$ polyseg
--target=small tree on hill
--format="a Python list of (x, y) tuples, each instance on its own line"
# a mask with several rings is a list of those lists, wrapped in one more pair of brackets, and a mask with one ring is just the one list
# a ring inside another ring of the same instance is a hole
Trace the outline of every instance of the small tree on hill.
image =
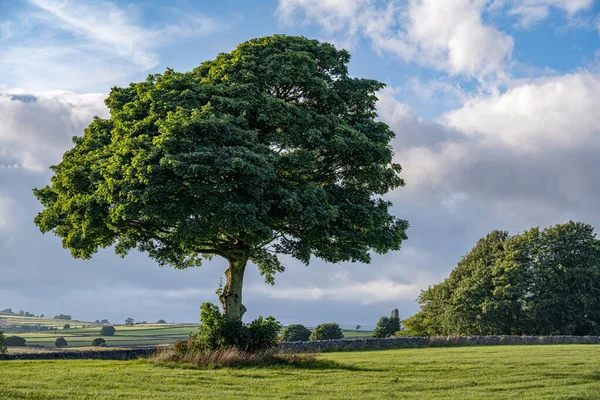
[(106, 345), (106, 340), (102, 338), (97, 338), (92, 341), (92, 346), (99, 347), (107, 346)]
[(356, 325), (355, 330), (358, 330), (356, 331), (360, 330), (361, 326), (362, 325)]
[(166, 321), (162, 319), (161, 319), (157, 321), (157, 324), (166, 324)]
[(56, 339), (55, 343), (55, 347), (59, 348), (66, 347), (68, 344), (67, 340), (65, 338), (61, 337), (60, 337)]
[(70, 329), (71, 328), (70, 324), (65, 324), (63, 327), (63, 329)]
[(27, 340), (23, 338), (18, 336), (10, 336), (6, 338), (6, 346), (13, 347), (20, 347), (25, 346)]
[(103, 319), (99, 322), (102, 324), (107, 324), (110, 322), (106, 319)]
[(112, 326), (104, 326), (101, 328), (100, 335), (103, 336), (114, 336), (116, 332), (116, 329)]
[(377, 338), (385, 338), (389, 337), (394, 336), (395, 333), (401, 329), (400, 320), (398, 317), (381, 317), (377, 324), (376, 328), (373, 332), (372, 337)]
[(129, 325), (128, 326), (134, 325), (134, 319), (130, 317), (128, 317), (125, 321), (125, 325)]
[(69, 320), (73, 319), (72, 318), (71, 315), (60, 314), (56, 316), (55, 315), (54, 319)]
[(376, 119), (376, 92), (385, 86), (380, 81), (350, 77), (348, 70), (349, 53), (330, 44), (295, 36), (276, 35), (247, 41), (228, 54), (223, 53), (185, 74), (170, 69), (124, 88), (113, 88), (105, 102), (110, 111), (110, 119), (95, 118), (53, 169), (50, 185), (33, 192), (45, 208), (34, 219), (41, 232), (54, 232), (74, 257), (88, 259), (101, 248), (112, 247), (123, 257), (134, 248), (147, 253), (159, 263), (181, 269), (201, 265), (202, 260), (218, 256), (227, 259), (226, 282), (219, 297), (226, 318), (241, 321), (246, 309), (242, 302), (243, 279), (248, 262), (255, 264), (267, 283), (274, 284), (274, 275), (285, 270), (276, 255), (289, 255), (308, 265), (313, 256), (329, 262), (370, 262), (371, 254), (399, 250), (409, 223), (390, 214), (391, 203), (382, 196), (404, 184), (390, 144), (395, 135), (386, 124)]
[(344, 337), (343, 333), (340, 327), (337, 323), (326, 323), (317, 326), (313, 331), (310, 337), (310, 341), (322, 340), (326, 340), (341, 339)]
[(6, 337), (5, 337), (3, 332), (1, 330), (0, 333), (0, 354), (6, 353), (7, 349), (6, 344)]
[(293, 324), (285, 327), (281, 334), (280, 340), (285, 342), (302, 341), (308, 341), (311, 334), (310, 330), (309, 330), (302, 325), (298, 324)]

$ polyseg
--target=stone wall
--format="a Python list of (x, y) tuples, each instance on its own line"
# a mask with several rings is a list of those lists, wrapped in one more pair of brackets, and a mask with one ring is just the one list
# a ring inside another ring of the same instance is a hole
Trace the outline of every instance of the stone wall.
[(307, 342), (286, 342), (278, 344), (280, 350), (294, 352), (348, 351), (356, 350), (386, 349), (403, 348), (428, 347), (459, 346), (496, 345), (524, 345), (547, 344), (600, 344), (600, 336), (594, 336), (475, 336), (471, 337), (459, 336), (451, 336), (447, 337), (398, 337), (379, 339), (374, 338), (354, 339), (342, 339)]
[(134, 349), (103, 350), (83, 351), (73, 351), (75, 350), (28, 353), (0, 354), (0, 361), (7, 360), (62, 360), (85, 359), (118, 360), (124, 360), (135, 359), (141, 357), (149, 357), (155, 354), (157, 348), (138, 348)]

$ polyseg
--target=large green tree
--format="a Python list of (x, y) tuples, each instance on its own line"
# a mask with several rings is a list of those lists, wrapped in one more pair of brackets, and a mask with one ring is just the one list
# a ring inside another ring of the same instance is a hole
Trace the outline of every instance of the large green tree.
[(423, 292), (419, 298), (422, 310), (403, 322), (409, 334), (426, 335), (488, 335), (492, 334), (585, 335), (600, 334), (600, 242), (596, 237), (591, 226), (583, 223), (570, 222), (541, 230), (534, 228), (512, 237), (506, 232), (494, 231), (481, 240), (458, 264), (447, 279)]
[(347, 67), (350, 54), (329, 44), (297, 37), (279, 35), (251, 40), (184, 74), (169, 69), (125, 88), (113, 88), (105, 103), (110, 110), (110, 119), (95, 118), (55, 167), (50, 186), (33, 191), (45, 208), (34, 220), (42, 232), (53, 231), (75, 258), (89, 258), (100, 248), (112, 246), (123, 257), (133, 248), (147, 253), (160, 264), (181, 268), (200, 266), (202, 259), (221, 256), (229, 262), (220, 298), (225, 316), (238, 321), (246, 310), (242, 303), (242, 287), (247, 261), (253, 262), (271, 285), (275, 274), (284, 270), (276, 254), (288, 254), (308, 264), (312, 256), (334, 263), (345, 261), (370, 262), (370, 252), (382, 253), (400, 248), (408, 223), (389, 214), (390, 203), (379, 196), (403, 185), (398, 164), (393, 163), (390, 142), (394, 134), (385, 123), (376, 121), (376, 92), (385, 85), (375, 80), (350, 78)]

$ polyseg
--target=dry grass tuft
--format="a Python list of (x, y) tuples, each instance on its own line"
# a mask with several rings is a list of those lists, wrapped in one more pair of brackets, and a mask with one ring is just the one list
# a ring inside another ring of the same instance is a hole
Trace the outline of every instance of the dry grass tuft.
[(252, 353), (233, 347), (222, 349), (197, 353), (178, 353), (171, 348), (160, 350), (153, 359), (154, 362), (164, 364), (178, 363), (179, 364), (189, 364), (206, 368), (218, 368), (252, 366), (291, 365), (298, 365), (315, 363), (317, 359), (316, 354), (306, 353), (299, 354), (295, 353), (290, 353), (274, 350), (255, 353)]

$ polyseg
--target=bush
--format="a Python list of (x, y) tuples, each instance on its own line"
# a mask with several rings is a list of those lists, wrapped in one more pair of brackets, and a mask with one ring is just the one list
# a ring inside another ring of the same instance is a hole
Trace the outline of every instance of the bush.
[(6, 339), (3, 333), (3, 332), (0, 331), (0, 354), (6, 353), (7, 350), (6, 345)]
[(70, 329), (70, 324), (65, 324), (63, 327), (63, 329)]
[(173, 349), (175, 353), (183, 355), (183, 354), (187, 354), (189, 349), (188, 342), (183, 340), (180, 340), (174, 343)]
[(157, 321), (157, 324), (166, 324), (166, 321), (162, 319), (161, 319)]
[(18, 336), (11, 336), (6, 338), (6, 346), (15, 347), (20, 347), (25, 346), (27, 340), (23, 338)]
[(399, 317), (383, 317), (379, 319), (376, 329), (373, 332), (372, 337), (377, 338), (385, 338), (393, 336), (397, 332), (401, 330), (400, 321)]
[(310, 341), (323, 340), (327, 340), (340, 339), (344, 337), (343, 333), (340, 327), (337, 323), (326, 323), (317, 326), (314, 330), (310, 336)]
[(63, 337), (60, 337), (56, 339), (55, 343), (55, 347), (60, 348), (65, 347), (69, 344), (68, 343)]
[(302, 325), (298, 324), (294, 324), (286, 327), (283, 331), (280, 338), (281, 341), (289, 342), (298, 341), (308, 341), (311, 334), (310, 330), (309, 330)]
[(97, 338), (92, 341), (92, 346), (98, 347), (102, 347), (106, 346), (106, 342), (105, 339), (101, 338)]
[(71, 315), (68, 315), (60, 314), (54, 317), (54, 319), (70, 320), (72, 319)]
[(116, 331), (116, 329), (112, 326), (104, 326), (101, 328), (100, 335), (103, 336), (114, 336)]
[(201, 307), (201, 325), (196, 334), (190, 335), (190, 340), (188, 344), (188, 351), (194, 353), (232, 347), (245, 351), (255, 352), (268, 349), (274, 347), (277, 343), (277, 338), (282, 326), (272, 317), (265, 318), (261, 317), (247, 325), (240, 321), (232, 321), (227, 319), (219, 310), (217, 306), (211, 303), (203, 303)]
[(282, 325), (271, 316), (265, 319), (262, 316), (251, 322), (248, 326), (250, 337), (250, 342), (248, 343), (247, 350), (253, 352), (265, 350), (273, 348), (277, 345), (279, 332), (281, 331)]

